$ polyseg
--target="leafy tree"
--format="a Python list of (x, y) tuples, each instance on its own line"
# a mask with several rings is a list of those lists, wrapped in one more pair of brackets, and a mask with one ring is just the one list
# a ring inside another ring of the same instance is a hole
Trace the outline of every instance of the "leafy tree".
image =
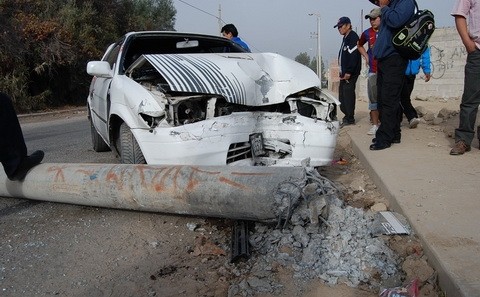
[(128, 31), (145, 30), (174, 30), (176, 10), (173, 5), (173, 0), (0, 0), (0, 74), (4, 79), (0, 81), (0, 89), (11, 95), (18, 110), (25, 111), (45, 108), (58, 105), (84, 103), (88, 90), (90, 78), (85, 71), (87, 61), (100, 58), (106, 47)]
[(294, 58), (295, 61), (304, 65), (311, 68), (311, 59), (309, 55), (305, 52), (302, 52)]

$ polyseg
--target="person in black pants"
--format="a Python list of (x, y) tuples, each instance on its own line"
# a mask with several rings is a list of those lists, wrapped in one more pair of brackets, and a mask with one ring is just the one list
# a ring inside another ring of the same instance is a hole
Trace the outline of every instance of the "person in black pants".
[(15, 111), (11, 100), (9, 96), (0, 92), (0, 160), (3, 166), (8, 179), (13, 180), (22, 181), (30, 169), (39, 164), (43, 160), (44, 152), (40, 150), (36, 151), (29, 156), (27, 154), (27, 148), (24, 140), (22, 131)]
[(414, 15), (415, 9), (415, 2), (412, 0), (370, 0), (381, 8), (381, 21), (380, 30), (373, 49), (374, 57), (378, 60), (377, 77), (377, 93), (378, 107), (380, 114), (380, 126), (376, 132), (373, 142), (370, 146), (370, 150), (382, 150), (390, 147), (392, 143), (400, 143), (401, 139), (401, 135), (400, 124), (398, 120), (401, 109), (401, 93), (404, 82), (406, 68), (408, 60), (400, 55), (393, 46), (392, 39), (394, 32), (404, 24)]
[(358, 34), (352, 30), (351, 20), (347, 17), (341, 17), (333, 28), (337, 28), (340, 34), (344, 36), (342, 42), (338, 57), (340, 69), (340, 74), (339, 72), (340, 79), (339, 94), (340, 108), (342, 112), (345, 115), (341, 124), (342, 126), (355, 124), (355, 110), (356, 96), (355, 92), (356, 84), (361, 68), (361, 56), (357, 44), (359, 40)]
[(401, 123), (403, 119), (403, 115), (404, 113), (408, 121), (408, 125), (410, 129), (416, 128), (420, 121), (418, 118), (418, 114), (411, 102), (411, 95), (414, 87), (416, 76), (420, 71), (421, 67), (425, 76), (424, 80), (426, 82), (430, 81), (431, 76), (430, 59), (430, 48), (427, 48), (418, 60), (409, 60), (407, 66), (405, 73), (405, 79), (404, 84), (402, 88), (401, 95), (401, 107), (402, 113), (399, 114), (399, 122)]

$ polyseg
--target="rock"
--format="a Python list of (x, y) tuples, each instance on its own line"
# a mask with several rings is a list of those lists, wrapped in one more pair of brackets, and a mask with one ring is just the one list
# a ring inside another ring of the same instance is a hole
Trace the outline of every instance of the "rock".
[(423, 106), (418, 106), (415, 108), (419, 117), (423, 117), (423, 115), (427, 113), (427, 109)]
[(249, 277), (247, 280), (248, 285), (253, 289), (259, 292), (270, 292), (272, 291), (272, 287), (270, 283), (267, 281), (266, 280), (255, 277)]
[(418, 297), (437, 297), (439, 296), (436, 291), (433, 285), (429, 284), (426, 284), (420, 288)]
[(403, 263), (402, 268), (407, 275), (407, 279), (411, 279), (418, 278), (421, 284), (427, 281), (434, 273), (434, 271), (429, 265), (425, 259), (414, 256), (408, 256)]
[(377, 203), (373, 205), (370, 209), (375, 212), (386, 211), (387, 211), (387, 206), (383, 203)]
[(452, 117), (456, 112), (445, 108), (442, 108), (438, 113), (437, 117), (445, 119), (448, 119)]
[(435, 118), (435, 114), (433, 113), (434, 112), (428, 111), (423, 115), (423, 119), (428, 122), (432, 122)]
[(433, 120), (433, 125), (437, 125), (441, 124), (444, 120), (442, 117), (435, 117)]

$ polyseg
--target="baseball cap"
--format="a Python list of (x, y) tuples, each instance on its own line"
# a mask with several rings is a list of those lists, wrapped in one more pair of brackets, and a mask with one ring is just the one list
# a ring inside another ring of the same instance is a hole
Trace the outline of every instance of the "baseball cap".
[(335, 28), (340, 27), (345, 24), (350, 24), (351, 22), (349, 18), (345, 16), (344, 16), (340, 18), (337, 23), (334, 27)]
[(378, 1), (379, 0), (368, 0), (373, 4), (379, 6)]
[(379, 8), (375, 8), (371, 10), (369, 14), (365, 15), (365, 19), (373, 18), (374, 19), (380, 16), (381, 16), (381, 9)]

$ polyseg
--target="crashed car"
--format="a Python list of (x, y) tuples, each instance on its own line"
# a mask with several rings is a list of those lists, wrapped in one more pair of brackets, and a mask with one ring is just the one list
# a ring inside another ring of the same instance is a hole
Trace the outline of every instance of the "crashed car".
[(117, 153), (122, 163), (138, 164), (199, 165), (321, 166), (329, 164), (332, 159), (339, 127), (336, 115), (337, 99), (319, 89), (320, 82), (315, 73), (305, 66), (275, 53), (248, 53), (230, 40), (221, 37), (198, 34), (156, 31), (152, 32), (131, 32), (109, 47), (100, 61), (90, 61), (87, 66), (87, 73), (93, 76), (87, 100), (94, 151), (105, 151), (110, 149)]

